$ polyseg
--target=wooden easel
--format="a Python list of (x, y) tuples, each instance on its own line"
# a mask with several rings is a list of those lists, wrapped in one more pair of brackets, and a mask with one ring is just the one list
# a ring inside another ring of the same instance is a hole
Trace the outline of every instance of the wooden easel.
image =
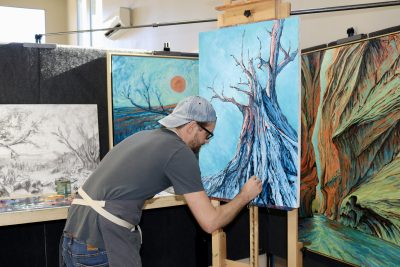
[[(250, 259), (249, 264), (230, 260), (227, 259), (226, 252), (226, 235), (224, 231), (220, 229), (212, 233), (212, 267), (259, 267), (259, 256), (258, 251), (259, 247), (258, 218), (258, 207), (254, 206), (249, 207), (250, 231)], [(219, 206), (220, 202), (216, 200), (212, 200), (213, 206)]]
[[(224, 5), (215, 8), (216, 10), (225, 12), (218, 16), (218, 27), (224, 27), (267, 20), (285, 18), (290, 16), (290, 3), (283, 3), (279, 0), (224, 0)], [(259, 242), (258, 207), (252, 205), (249, 209), (250, 237), (250, 259), (248, 264), (227, 259), (226, 248), (226, 235), (222, 228), (212, 233), (212, 267), (259, 267)], [(288, 212), (288, 221), (287, 225), (288, 241), (288, 257), (287, 259), (288, 267), (298, 267), (302, 266), (301, 255), (299, 251), (300, 246), (298, 242), (298, 209), (294, 209)], [(214, 206), (219, 206), (220, 202), (216, 200), (212, 200)]]
[(218, 27), (223, 27), (267, 20), (285, 18), (290, 16), (290, 3), (284, 3), (280, 0), (224, 0), (224, 5), (216, 7), (216, 10), (225, 12), (218, 16)]
[[(212, 233), (212, 267), (259, 267), (259, 226), (258, 207), (254, 206), (249, 207), (250, 252), (249, 263), (240, 262), (227, 259), (226, 246), (226, 235), (222, 228)], [(298, 241), (298, 209), (294, 209), (287, 212), (287, 267), (302, 267), (302, 259), (300, 251), (302, 245)], [(219, 206), (220, 202), (216, 200), (212, 200), (213, 206)]]

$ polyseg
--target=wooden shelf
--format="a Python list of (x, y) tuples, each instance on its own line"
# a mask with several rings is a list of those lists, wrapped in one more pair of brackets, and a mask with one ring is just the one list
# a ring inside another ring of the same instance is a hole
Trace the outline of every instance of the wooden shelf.
[[(68, 210), (69, 206), (62, 206), (64, 207), (59, 207), (39, 209), (33, 209), (24, 211), (6, 212), (0, 213), (0, 226), (4, 226), (22, 224), (40, 222), (67, 219)], [(153, 209), (174, 206), (182, 205), (186, 205), (186, 203), (183, 196), (179, 195), (173, 195), (169, 196), (162, 196), (153, 198), (145, 202), (144, 209)]]

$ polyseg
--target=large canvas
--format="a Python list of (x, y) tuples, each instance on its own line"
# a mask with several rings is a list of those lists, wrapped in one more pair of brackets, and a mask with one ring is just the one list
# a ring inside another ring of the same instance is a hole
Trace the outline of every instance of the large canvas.
[(77, 190), (96, 167), (99, 161), (99, 145), (97, 111), (97, 105), (0, 105), (0, 198), (16, 198), (37, 195), (56, 194), (56, 180), (62, 179), (71, 181), (72, 190)]
[(153, 129), (160, 127), (157, 121), (170, 113), (179, 101), (187, 96), (198, 94), (198, 58), (152, 56), (148, 55), (118, 54), (109, 54), (109, 61), (111, 73), (109, 88), (112, 106), (112, 136), (113, 140), (112, 145), (115, 145), (127, 137), (139, 131)]
[(212, 197), (228, 200), (234, 198), (249, 177), (255, 175), (263, 181), (263, 191), (254, 201), (255, 205), (288, 208), (298, 207), (299, 196), (299, 115), (300, 69), (298, 52), (299, 38), (299, 25), (298, 18), (294, 17), (289, 19), (269, 21), (226, 28), (200, 34), (200, 94), (211, 101), (216, 110), (218, 119), (214, 139), (201, 151), (200, 158), (202, 177), (207, 193)]
[(305, 242), (307, 248), (340, 260), (362, 266), (399, 266), (400, 259), (400, 90), (400, 33), (390, 35), (344, 46), (302, 55), (302, 138), (301, 199), (300, 216), (304, 218), (300, 223), (300, 240)]

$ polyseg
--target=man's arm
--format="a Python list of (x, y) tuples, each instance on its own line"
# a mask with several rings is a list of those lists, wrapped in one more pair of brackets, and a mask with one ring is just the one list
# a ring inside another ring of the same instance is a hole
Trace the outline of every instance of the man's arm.
[(212, 205), (210, 200), (204, 191), (184, 194), (185, 199), (192, 213), (204, 231), (211, 233), (220, 228), (226, 225), (232, 221), (242, 208), (260, 193), (262, 188), (262, 182), (253, 175), (246, 183), (238, 195), (232, 200), (226, 204), (221, 206), (215, 207)]

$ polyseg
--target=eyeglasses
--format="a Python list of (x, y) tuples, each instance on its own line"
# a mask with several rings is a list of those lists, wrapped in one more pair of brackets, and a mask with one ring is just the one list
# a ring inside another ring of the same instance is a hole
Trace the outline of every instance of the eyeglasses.
[(207, 129), (197, 122), (196, 122), (198, 126), (208, 133), (207, 137), (206, 135), (206, 140), (209, 140), (215, 135)]

